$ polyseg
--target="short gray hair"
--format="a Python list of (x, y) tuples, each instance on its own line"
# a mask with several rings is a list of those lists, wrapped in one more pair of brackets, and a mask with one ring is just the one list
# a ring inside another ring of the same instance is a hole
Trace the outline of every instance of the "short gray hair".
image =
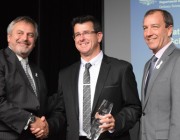
[(27, 16), (21, 16), (16, 18), (8, 25), (7, 30), (7, 34), (11, 34), (13, 28), (15, 24), (21, 21), (23, 21), (27, 23), (29, 23), (33, 25), (35, 29), (35, 39), (37, 39), (38, 35), (38, 26), (36, 22), (31, 18)]

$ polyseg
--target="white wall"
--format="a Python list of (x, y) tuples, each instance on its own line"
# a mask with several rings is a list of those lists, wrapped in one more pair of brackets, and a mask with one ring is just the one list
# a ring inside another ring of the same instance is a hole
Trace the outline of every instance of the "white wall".
[(106, 55), (112, 56), (117, 58), (126, 60), (130, 62), (131, 58), (131, 54), (130, 37), (130, 0), (104, 0), (104, 44), (104, 51)]

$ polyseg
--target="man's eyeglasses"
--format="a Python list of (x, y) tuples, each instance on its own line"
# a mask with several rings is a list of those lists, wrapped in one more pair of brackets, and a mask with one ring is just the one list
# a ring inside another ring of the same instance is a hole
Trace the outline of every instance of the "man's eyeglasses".
[(81, 33), (78, 33), (74, 34), (73, 38), (75, 39), (79, 39), (81, 36), (82, 35), (84, 37), (88, 37), (92, 34), (97, 33), (96, 31), (85, 31)]

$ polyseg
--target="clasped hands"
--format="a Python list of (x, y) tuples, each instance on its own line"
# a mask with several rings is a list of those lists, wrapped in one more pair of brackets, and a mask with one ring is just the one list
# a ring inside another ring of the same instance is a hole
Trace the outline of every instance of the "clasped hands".
[(31, 133), (35, 135), (37, 139), (38, 138), (41, 139), (41, 140), (45, 138), (47, 138), (47, 137), (49, 133), (49, 127), (45, 117), (44, 116), (40, 117), (42, 118), (36, 117), (35, 122), (30, 124), (30, 127)]

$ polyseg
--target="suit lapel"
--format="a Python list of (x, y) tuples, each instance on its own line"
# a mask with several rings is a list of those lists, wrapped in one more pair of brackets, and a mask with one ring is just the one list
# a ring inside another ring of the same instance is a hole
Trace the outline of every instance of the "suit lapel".
[(96, 87), (94, 98), (92, 110), (92, 114), (96, 113), (94, 111), (96, 110), (94, 110), (98, 101), (99, 97), (100, 96), (106, 80), (109, 72), (110, 66), (108, 63), (109, 63), (108, 61), (108, 57), (105, 55), (104, 55), (100, 69), (100, 70), (97, 82)]
[(34, 93), (34, 92), (27, 77), (23, 68), (20, 61), (18, 59), (14, 52), (8, 47), (7, 47), (5, 51), (8, 56), (8, 58), (7, 58), (9, 62), (13, 65), (15, 66), (13, 67), (17, 70), (14, 71), (17, 71), (21, 76), (26, 84), (28, 88), (30, 88), (33, 93)]
[(145, 81), (147, 76), (149, 65), (150, 67), (150, 62), (151, 58), (146, 64), (144, 69), (144, 73), (142, 81), (141, 94), (142, 92), (141, 97), (142, 103), (144, 103), (145, 98), (144, 94), (145, 95), (144, 91), (145, 87)]
[[(150, 79), (146, 94), (146, 96), (144, 100), (143, 108), (145, 108), (146, 105), (150, 95), (154, 82), (160, 72), (163, 68), (169, 58), (170, 54), (174, 51), (175, 47), (173, 44), (171, 45), (170, 45), (161, 57), (156, 66), (153, 72), (151, 79)], [(143, 93), (144, 95), (144, 92)]]
[[(17, 63), (16, 67), (17, 65), (17, 70), (24, 80), (28, 88), (29, 87), (31, 90), (31, 86), (28, 79), (22, 66), (19, 60), (18, 59), (16, 65)], [(33, 89), (32, 90), (33, 92)]]
[[(32, 63), (29, 63), (29, 64), (33, 78), (36, 86), (37, 96), (39, 97), (40, 96), (39, 93), (40, 85), (39, 80), (38, 73), (35, 67)], [(32, 86), (31, 87), (33, 94), (34, 92)], [(26, 77), (27, 77), (27, 76), (26, 75)], [(29, 81), (29, 80), (28, 79), (28, 81)]]
[(69, 86), (73, 88), (72, 89), (71, 95), (72, 93), (71, 97), (74, 99), (75, 99), (74, 105), (76, 112), (76, 117), (79, 118), (79, 106), (78, 91), (78, 82), (79, 74), (80, 64), (80, 60), (77, 64), (76, 62), (74, 69), (73, 68), (71, 72), (72, 76), (69, 77), (72, 77), (71, 82), (71, 86)]
[(6, 51), (6, 53), (8, 56), (8, 58), (7, 58), (9, 62), (10, 63), (15, 66), (12, 67), (16, 69), (15, 71), (19, 72), (19, 73), (22, 77), (27, 85), (28, 85), (28, 81), (29, 82), (24, 71), (23, 66), (22, 68), (21, 64), (18, 59), (14, 52), (13, 53), (11, 49), (8, 48), (10, 47), (7, 47), (5, 51)]
[[(26, 83), (28, 88), (30, 88), (30, 89), (34, 95), (35, 96), (36, 96), (33, 89), (27, 76), (22, 66), (20, 61), (18, 59), (17, 65), (17, 69), (22, 76), (25, 82)], [(33, 70), (31, 65), (29, 65), (31, 70), (32, 76), (33, 76), (36, 87), (38, 90), (38, 86), (37, 81), (38, 81), (36, 77), (35, 79), (34, 72), (34, 68)], [(37, 93), (38, 95), (38, 91), (37, 89)]]

